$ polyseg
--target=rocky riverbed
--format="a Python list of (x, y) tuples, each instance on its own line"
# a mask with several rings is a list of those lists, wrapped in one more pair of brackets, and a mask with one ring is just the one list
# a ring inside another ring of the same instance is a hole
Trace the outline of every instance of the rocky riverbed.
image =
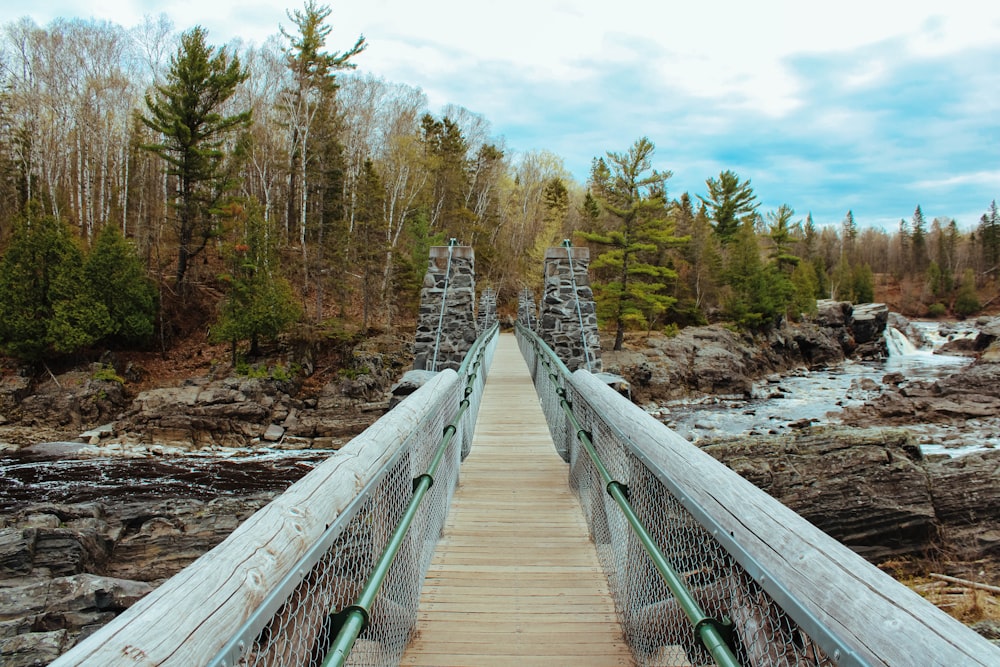
[(366, 342), (351, 351), (345, 371), (322, 383), (293, 381), (279, 372), (256, 378), (234, 375), (222, 364), (174, 383), (130, 392), (131, 380), (110, 378), (105, 365), (53, 375), (42, 381), (7, 373), (0, 382), (0, 663), (6, 667), (35, 666), (49, 662), (222, 540), (246, 518), (379, 417), (389, 405), (389, 388), (410, 363), (409, 344), (383, 338)]

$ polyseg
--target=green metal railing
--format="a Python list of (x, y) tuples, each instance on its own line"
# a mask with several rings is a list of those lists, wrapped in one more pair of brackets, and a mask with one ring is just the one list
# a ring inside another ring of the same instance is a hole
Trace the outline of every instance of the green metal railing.
[(379, 558), (368, 580), (354, 604), (333, 615), (333, 624), (336, 634), (322, 663), (323, 667), (343, 667), (356, 640), (369, 622), (372, 606), (423, 500), (434, 483), (434, 477), (445, 454), (459, 430), (460, 425), (471, 404), (470, 398), (475, 390), (475, 386), (490, 340), (497, 334), (498, 328), (495, 323), (485, 334), (479, 337), (461, 365), (458, 374), (464, 381), (464, 392), (458, 412), (445, 429), (440, 443), (426, 472), (415, 479), (413, 494), (400, 521)]
[(739, 667), (739, 663), (730, 648), (732, 623), (729, 619), (716, 619), (706, 614), (685, 585), (682, 578), (671, 565), (629, 503), (627, 486), (614, 479), (598, 455), (590, 433), (581, 426), (566, 395), (566, 391), (560, 382), (562, 378), (569, 376), (570, 372), (563, 362), (532, 332), (518, 323), (518, 333), (529, 341), (535, 349), (547, 371), (546, 375), (560, 399), (560, 404), (576, 435), (603, 481), (608, 495), (612, 497), (641, 543), (692, 625), (696, 636), (720, 667)]

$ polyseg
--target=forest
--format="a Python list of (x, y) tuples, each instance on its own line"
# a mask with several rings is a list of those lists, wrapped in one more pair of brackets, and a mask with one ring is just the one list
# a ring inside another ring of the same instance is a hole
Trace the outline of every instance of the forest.
[(1, 27), (0, 58), (0, 351), (20, 361), (33, 362), (111, 348), (165, 349), (197, 331), (243, 355), (286, 332), (307, 340), (412, 328), (429, 246), (455, 240), (476, 250), (477, 286), (497, 289), (502, 312), (513, 312), (520, 289), (540, 287), (543, 251), (567, 238), (591, 248), (591, 269), (601, 320), (621, 346), (626, 330), (665, 331), (708, 322), (725, 322), (752, 332), (811, 312), (817, 298), (888, 302), (893, 310), (917, 317), (971, 316), (995, 305), (1000, 254), (1000, 216), (995, 203), (984, 202), (980, 221), (925, 220), (917, 201), (891, 230), (859, 226), (849, 210), (841, 221), (819, 223), (785, 205), (763, 212), (749, 177), (728, 170), (706, 176), (704, 192), (671, 194), (669, 171), (654, 169), (655, 146), (646, 136), (595, 155), (587, 182), (576, 182), (555, 153), (511, 151), (482, 115), (455, 105), (433, 113), (422, 90), (356, 71), (369, 46), (363, 37), (333, 35), (330, 7), (308, 0), (265, 43), (213, 45), (201, 26), (178, 31), (165, 17), (148, 17), (136, 28), (66, 17), (41, 28), (26, 18)]

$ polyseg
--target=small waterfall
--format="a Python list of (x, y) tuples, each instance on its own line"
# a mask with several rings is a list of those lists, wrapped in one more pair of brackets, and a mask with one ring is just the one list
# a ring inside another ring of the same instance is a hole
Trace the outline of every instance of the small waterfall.
[(904, 334), (894, 327), (886, 327), (884, 335), (889, 357), (896, 357), (910, 355), (917, 353), (918, 349), (913, 344)]

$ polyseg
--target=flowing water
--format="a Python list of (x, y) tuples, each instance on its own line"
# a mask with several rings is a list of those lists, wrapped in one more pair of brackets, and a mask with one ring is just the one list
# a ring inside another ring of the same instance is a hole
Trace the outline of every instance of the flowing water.
[(76, 503), (106, 500), (157, 500), (175, 497), (209, 499), (224, 496), (242, 497), (264, 492), (281, 491), (311, 470), (325, 453), (310, 451), (234, 450), (223, 455), (144, 457), (73, 457), (71, 453), (57, 454), (52, 451), (41, 454), (17, 452), (0, 455), (0, 514), (34, 503)]
[[(695, 402), (679, 401), (662, 406), (655, 415), (688, 440), (694, 441), (725, 436), (779, 434), (807, 424), (839, 423), (838, 414), (846, 407), (859, 405), (878, 395), (882, 388), (882, 378), (890, 373), (900, 373), (908, 380), (931, 380), (947, 376), (971, 364), (971, 359), (934, 353), (947, 341), (959, 337), (974, 337), (975, 331), (937, 323), (913, 322), (910, 329), (915, 341), (890, 326), (885, 333), (889, 357), (883, 361), (847, 362), (818, 371), (801, 370), (784, 376), (774, 376), (756, 384), (751, 398), (733, 397), (712, 397)], [(986, 448), (1000, 447), (1000, 416), (994, 420), (970, 420), (963, 425), (913, 424), (908, 426), (926, 454), (939, 453), (958, 455)]]

